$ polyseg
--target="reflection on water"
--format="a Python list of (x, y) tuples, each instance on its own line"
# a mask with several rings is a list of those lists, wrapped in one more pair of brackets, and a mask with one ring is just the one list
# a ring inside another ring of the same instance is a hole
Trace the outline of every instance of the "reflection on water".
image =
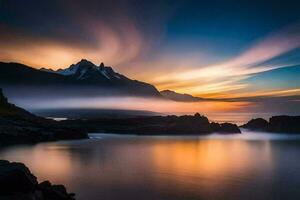
[(0, 152), (0, 158), (5, 159), (24, 162), (40, 180), (48, 179), (53, 182), (65, 184), (69, 190), (77, 194), (77, 198), (81, 200), (147, 199), (171, 199), (207, 199), (211, 200), (244, 199), (299, 199), (300, 195), (298, 188), (300, 181), (300, 148), (299, 137), (281, 136), (277, 135), (248, 133), (244, 135), (228, 136), (186, 137), (146, 137), (107, 135), (94, 134), (91, 140), (70, 141), (40, 144), (32, 146), (11, 147)]

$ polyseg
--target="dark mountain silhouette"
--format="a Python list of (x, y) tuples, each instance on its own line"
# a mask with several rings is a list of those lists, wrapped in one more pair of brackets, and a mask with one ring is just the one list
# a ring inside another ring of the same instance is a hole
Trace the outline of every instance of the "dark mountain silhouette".
[(195, 97), (189, 94), (183, 94), (179, 93), (169, 90), (162, 90), (164, 91), (160, 91), (161, 95), (166, 98), (174, 101), (185, 102), (195, 102), (202, 101), (203, 99), (199, 97)]
[(0, 62), (0, 87), (1, 87), (10, 94), (14, 92), (17, 93), (24, 93), (26, 96), (26, 92), (45, 93), (50, 94), (54, 92), (56, 96), (60, 94), (65, 95), (103, 95), (117, 95), (140, 96), (161, 97), (161, 95), (157, 89), (153, 85), (139, 81), (130, 79), (125, 76), (115, 72), (112, 68), (106, 66), (102, 63), (98, 66), (84, 59), (76, 64), (72, 65), (68, 68), (55, 71), (43, 68), (39, 70), (19, 63), (8, 63)]

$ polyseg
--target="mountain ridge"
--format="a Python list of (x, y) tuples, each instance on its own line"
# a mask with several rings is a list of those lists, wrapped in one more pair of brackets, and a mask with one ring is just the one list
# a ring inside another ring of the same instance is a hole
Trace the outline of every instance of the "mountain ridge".
[(202, 98), (193, 96), (189, 94), (183, 93), (183, 94), (175, 92), (176, 91), (168, 90), (163, 90), (159, 92), (162, 94), (163, 98), (164, 97), (171, 100), (181, 102), (197, 102), (205, 100)]
[[(114, 71), (111, 67), (106, 66), (102, 63), (98, 66), (89, 61), (83, 59), (79, 62), (72, 65), (68, 68), (55, 71), (44, 68), (36, 69), (23, 64), (10, 62), (11, 63), (0, 62), (0, 85), (6, 92), (17, 88), (34, 88), (43, 93), (48, 90), (48, 93), (58, 92), (67, 88), (74, 88), (74, 94), (79, 91), (84, 91), (84, 95), (115, 95), (140, 96), (161, 97), (161, 95), (157, 89), (151, 84), (136, 80), (131, 79)], [(69, 93), (71, 93), (72, 89), (69, 89)], [(25, 89), (21, 92), (26, 93)], [(81, 90), (75, 89), (80, 87)], [(60, 93), (64, 95), (64, 92)]]

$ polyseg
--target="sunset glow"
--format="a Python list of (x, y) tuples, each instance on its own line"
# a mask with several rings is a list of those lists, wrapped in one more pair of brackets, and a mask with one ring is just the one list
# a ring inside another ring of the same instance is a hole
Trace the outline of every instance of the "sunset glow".
[[(101, 12), (94, 8), (98, 5), (95, 1), (87, 5), (80, 1), (67, 1), (63, 4), (59, 3), (55, 6), (64, 12), (54, 13), (50, 10), (48, 15), (41, 16), (43, 20), (50, 23), (42, 28), (40, 23), (34, 21), (31, 28), (12, 25), (9, 21), (0, 21), (0, 60), (6, 62), (19, 62), (37, 68), (49, 68), (55, 70), (61, 68), (66, 68), (84, 58), (89, 60), (98, 65), (102, 62), (112, 67), (118, 72), (131, 78), (147, 82), (154, 85), (158, 90), (172, 90), (176, 92), (189, 94), (199, 97), (211, 99), (225, 99), (233, 101), (237, 98), (244, 98), (245, 104), (254, 104), (249, 98), (292, 96), (300, 95), (299, 79), (294, 76), (299, 73), (300, 59), (299, 55), (300, 39), (300, 30), (299, 17), (292, 15), (294, 20), (287, 20), (273, 27), (266, 30), (251, 24), (247, 17), (236, 19), (224, 12), (223, 17), (244, 24), (248, 22), (250, 27), (227, 25), (213, 19), (207, 19), (212, 25), (229, 28), (217, 32), (209, 25), (200, 23), (201, 17), (205, 17), (205, 12), (194, 21), (188, 13), (177, 14), (185, 4), (178, 2), (169, 5), (164, 3), (155, 3), (147, 9), (153, 12), (161, 8), (159, 12), (155, 12), (155, 17), (149, 17), (145, 12), (144, 21), (137, 16), (144, 15), (135, 7), (122, 2), (116, 6), (106, 1), (101, 7)], [(197, 105), (178, 105), (156, 110), (177, 110), (179, 106), (189, 112), (193, 106), (197, 110)], [(226, 110), (237, 107), (223, 103), (212, 103), (215, 110), (227, 106)], [(56, 15), (64, 17), (64, 23), (55, 24), (49, 16), (55, 17)], [(4, 15), (8, 15), (9, 10), (13, 11), (13, 4), (7, 3)], [(191, 24), (184, 25), (180, 22), (185, 17), (191, 20)], [(265, 24), (276, 23), (276, 19), (266, 18)], [(33, 16), (29, 15), (24, 18), (24, 24), (31, 20)], [(252, 16), (253, 20), (260, 21), (262, 17)], [(211, 41), (209, 32), (215, 36), (215, 40)], [(224, 39), (227, 34), (236, 36)], [(199, 35), (190, 34), (191, 29)], [(20, 15), (26, 15), (25, 11), (21, 10)], [(86, 8), (91, 12), (80, 12)], [(20, 19), (9, 19), (14, 22)], [(190, 8), (192, 14), (194, 9)], [(202, 106), (206, 110), (206, 106)]]

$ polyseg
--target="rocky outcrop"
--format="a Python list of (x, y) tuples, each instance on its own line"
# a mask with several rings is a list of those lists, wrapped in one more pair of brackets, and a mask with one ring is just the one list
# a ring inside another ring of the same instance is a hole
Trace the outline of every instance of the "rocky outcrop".
[(71, 139), (88, 138), (87, 133), (79, 129), (70, 128), (59, 122), (52, 120), (36, 116), (25, 110), (14, 105), (9, 103), (0, 89), (0, 147), (6, 145), (14, 144), (33, 143), (44, 141), (51, 141), (65, 139)]
[(67, 193), (66, 188), (62, 185), (52, 185), (49, 181), (45, 181), (41, 183), (38, 183), (37, 179), (24, 164), (11, 162), (4, 160), (0, 160), (0, 199), (3, 200), (74, 200), (74, 194)]
[(250, 130), (258, 130), (263, 131), (267, 130), (268, 126), (268, 121), (264, 119), (260, 118), (255, 118), (257, 119), (252, 119), (241, 127), (246, 128)]
[(150, 116), (116, 119), (118, 118), (102, 118), (86, 120), (69, 120), (62, 122), (75, 128), (82, 128), (89, 132), (95, 132), (118, 133), (127, 134), (150, 135), (197, 135), (208, 134), (213, 132), (224, 133), (240, 133), (238, 126), (228, 123), (221, 124), (215, 123), (210, 123), (207, 117), (206, 117), (197, 113), (195, 115), (191, 115), (177, 116), (174, 115), (170, 116)]
[(274, 116), (269, 119), (269, 122), (265, 120), (260, 118), (251, 120), (247, 123), (240, 127), (246, 128), (252, 130), (257, 130), (270, 132), (285, 133), (300, 133), (300, 116)]
[(213, 132), (222, 133), (241, 133), (240, 129), (239, 128), (236, 124), (228, 123), (223, 123), (219, 124), (219, 123), (212, 122), (210, 125), (212, 129)]
[(8, 104), (7, 98), (3, 95), (3, 92), (1, 88), (0, 89), (0, 105), (4, 105)]
[(300, 116), (274, 116), (269, 119), (268, 131), (272, 132), (287, 133), (300, 133)]

